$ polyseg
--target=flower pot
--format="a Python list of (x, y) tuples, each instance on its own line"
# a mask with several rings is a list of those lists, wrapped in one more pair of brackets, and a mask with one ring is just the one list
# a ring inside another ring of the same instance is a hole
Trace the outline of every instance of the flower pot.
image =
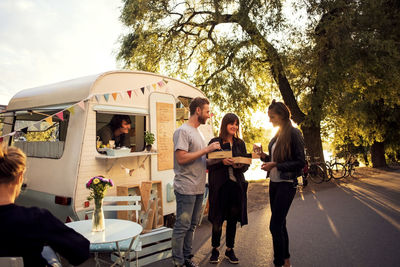
[(151, 151), (152, 145), (146, 145), (145, 149), (146, 147), (146, 151), (149, 151), (147, 152)]
[(92, 231), (95, 232), (99, 232), (104, 231), (105, 228), (104, 223), (104, 214), (102, 206), (103, 206), (103, 198), (99, 199), (94, 198), (96, 199), (94, 199), (95, 206), (93, 215), (92, 220)]

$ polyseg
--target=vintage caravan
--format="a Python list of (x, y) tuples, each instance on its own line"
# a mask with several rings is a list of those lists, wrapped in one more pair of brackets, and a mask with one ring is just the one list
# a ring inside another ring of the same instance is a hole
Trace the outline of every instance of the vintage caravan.
[[(25, 90), (19, 92), (10, 101), (6, 112), (1, 114), (4, 124), (2, 140), (9, 145), (20, 147), (28, 156), (25, 178), (25, 189), (16, 203), (24, 205), (45, 207), (63, 221), (69, 216), (75, 219), (84, 219), (86, 213), (93, 208), (93, 203), (86, 201), (90, 191), (84, 186), (91, 177), (101, 175), (112, 179), (115, 185), (107, 191), (107, 195), (117, 195), (117, 189), (134, 187), (144, 181), (157, 181), (162, 197), (162, 215), (174, 214), (175, 204), (172, 187), (174, 174), (173, 169), (173, 147), (172, 136), (175, 129), (188, 118), (188, 104), (193, 97), (205, 97), (201, 91), (187, 83), (171, 78), (151, 73), (135, 71), (113, 71)], [(132, 122), (129, 135), (131, 150), (127, 153), (106, 154), (98, 148), (96, 132), (116, 114), (129, 115)], [(144, 135), (145, 130), (154, 133), (155, 141), (150, 152), (145, 150)], [(212, 137), (211, 121), (200, 127), (206, 142)]]

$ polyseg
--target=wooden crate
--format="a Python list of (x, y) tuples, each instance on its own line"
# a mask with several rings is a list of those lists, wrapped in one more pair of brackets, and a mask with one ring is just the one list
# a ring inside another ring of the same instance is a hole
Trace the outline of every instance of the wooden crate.
[(155, 228), (162, 227), (164, 224), (163, 215), (162, 192), (162, 181), (143, 181), (141, 184), (140, 189), (142, 200), (143, 205), (146, 212), (148, 212), (148, 222), (144, 229), (145, 233)]
[[(117, 196), (140, 196), (140, 185), (136, 184), (132, 184), (134, 185), (123, 185), (117, 186)], [(136, 213), (131, 211), (118, 211), (117, 214), (117, 218), (119, 219), (123, 219), (128, 220), (137, 221), (136, 217)], [(119, 205), (126, 205), (129, 203), (127, 202), (119, 202)], [(140, 203), (142, 204), (142, 200)], [(142, 209), (143, 209), (143, 205), (142, 205)]]

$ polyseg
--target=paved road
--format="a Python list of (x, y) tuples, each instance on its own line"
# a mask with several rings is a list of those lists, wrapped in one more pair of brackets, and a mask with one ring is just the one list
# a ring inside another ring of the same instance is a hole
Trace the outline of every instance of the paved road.
[[(314, 186), (315, 190), (309, 188), (302, 193), (297, 194), (288, 216), (288, 228), (290, 239), (291, 262), (294, 267), (339, 267), (400, 266), (400, 170), (392, 172), (380, 172), (368, 178), (362, 177), (338, 182), (326, 183)], [(249, 224), (237, 230), (235, 252), (241, 263), (235, 266), (252, 267), (272, 267), (273, 254), (272, 249), (272, 240), (268, 229), (269, 225), (270, 211), (269, 207), (249, 213)], [(199, 262), (201, 266), (218, 267), (233, 266), (225, 260), (216, 265), (208, 263), (211, 249), (210, 240), (211, 226), (205, 219), (201, 226), (196, 229), (194, 245), (195, 261)], [(170, 258), (146, 266), (161, 267), (173, 266)], [(87, 261), (84, 266), (93, 266), (93, 261)], [(224, 244), (221, 249), (222, 255), (225, 250)]]
[[(393, 172), (384, 172), (372, 178), (363, 178), (347, 180), (339, 183), (329, 183), (319, 186), (314, 190), (297, 194), (288, 216), (288, 227), (291, 243), (292, 266), (299, 267), (323, 266), (327, 267), (358, 266), (362, 267), (375, 266), (400, 266), (400, 170)], [(235, 252), (240, 260), (240, 266), (268, 267), (273, 266), (272, 240), (268, 229), (270, 212), (267, 208), (249, 213), (249, 225), (238, 229), (235, 248)], [(210, 224), (205, 221), (196, 231), (194, 248), (196, 261), (202, 266), (232, 266), (225, 259), (217, 265), (208, 264), (211, 249), (210, 242)], [(172, 266), (170, 258), (147, 266), (160, 267)], [(224, 246), (221, 251), (225, 250)]]

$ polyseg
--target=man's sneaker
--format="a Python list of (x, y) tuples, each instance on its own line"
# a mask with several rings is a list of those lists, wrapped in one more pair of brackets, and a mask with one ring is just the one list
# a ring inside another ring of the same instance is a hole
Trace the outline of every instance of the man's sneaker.
[(236, 257), (233, 249), (229, 250), (226, 250), (225, 253), (225, 258), (227, 258), (228, 259), (230, 263), (237, 264), (239, 263), (239, 259)]
[(199, 265), (195, 263), (191, 260), (190, 259), (186, 259), (185, 262), (185, 266), (188, 267), (199, 267)]
[(219, 253), (218, 249), (214, 248), (213, 247), (211, 254), (211, 256), (209, 262), (213, 264), (217, 264), (219, 261)]

